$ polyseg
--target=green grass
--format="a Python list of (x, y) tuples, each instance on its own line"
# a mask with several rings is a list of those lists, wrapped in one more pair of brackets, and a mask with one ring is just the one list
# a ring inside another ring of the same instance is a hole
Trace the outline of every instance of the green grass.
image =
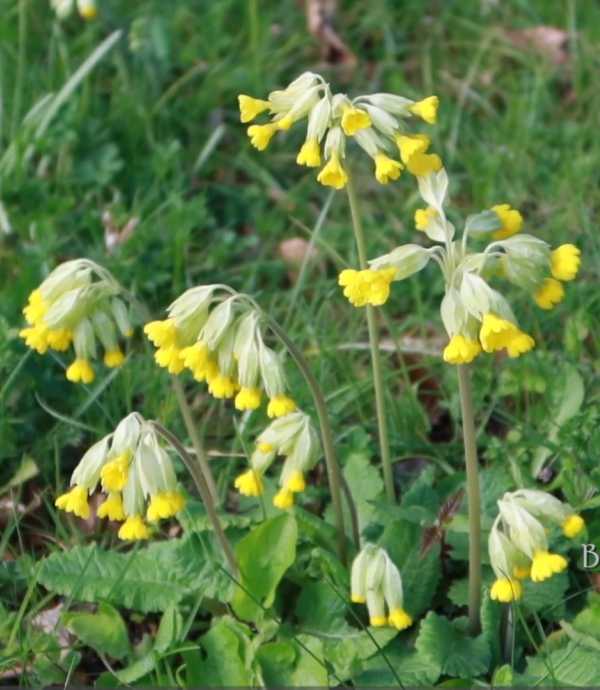
[[(526, 475), (531, 452), (546, 440), (552, 385), (544, 392), (526, 390), (527, 375), (550, 383), (566, 360), (578, 366), (586, 383), (587, 416), (560, 438), (568, 463), (598, 486), (594, 452), (600, 442), (596, 428), (600, 326), (597, 162), (600, 158), (600, 95), (597, 86), (600, 9), (594, 2), (503, 0), (484, 13), (479, 0), (344, 2), (335, 17), (335, 28), (359, 60), (350, 76), (341, 66), (319, 68), (320, 47), (307, 31), (298, 3), (185, 0), (124, 2), (99, 0), (100, 16), (87, 26), (76, 17), (58, 24), (46, 2), (0, 0), (0, 169), (0, 199), (13, 232), (0, 235), (0, 486), (8, 482), (25, 456), (34, 460), (40, 473), (14, 495), (21, 502), (39, 494), (43, 505), (28, 516), (2, 516), (1, 554), (39, 559), (55, 538), (60, 546), (90, 539), (64, 523), (51, 506), (85, 450), (134, 408), (186, 437), (166, 375), (155, 366), (138, 321), (126, 368), (90, 387), (71, 385), (63, 376), (64, 358), (30, 354), (17, 336), (27, 295), (60, 261), (85, 256), (104, 265), (160, 318), (172, 300), (190, 286), (220, 282), (253, 295), (306, 351), (325, 392), (344, 461), (347, 437), (357, 428), (366, 429), (372, 459), (379, 458), (369, 360), (364, 312), (349, 307), (336, 283), (340, 269), (358, 265), (345, 194), (335, 193), (321, 226), (316, 223), (331, 193), (294, 160), (302, 139), (301, 126), (274, 140), (265, 153), (251, 148), (236, 108), (239, 92), (262, 97), (309, 69), (321, 72), (334, 88), (352, 95), (386, 90), (413, 98), (436, 93), (443, 102), (431, 137), (449, 172), (454, 213), (463, 215), (504, 202), (524, 211), (526, 230), (554, 245), (572, 241), (580, 247), (584, 258), (579, 280), (569, 284), (562, 305), (544, 313), (514, 289), (505, 290), (524, 329), (539, 343), (533, 354), (507, 363), (481, 357), (475, 369), (475, 400), (484, 464), (503, 464), (507, 446), (500, 441), (508, 429), (520, 429), (521, 438), (509, 445), (511, 457)], [(459, 469), (462, 455), (456, 377), (437, 354), (387, 354), (384, 363), (392, 451), (399, 481), (407, 482), (414, 458), (433, 458)], [(354, 147), (348, 155), (355, 172), (370, 258), (415, 239), (412, 216), (420, 201), (410, 175), (384, 187), (375, 182), (367, 156)], [(379, 315), (383, 335), (396, 343), (412, 337), (435, 349), (443, 333), (438, 310), (444, 284), (433, 266), (405, 282), (393, 284), (393, 297)], [(209, 398), (205, 386), (185, 381), (206, 447), (226, 454), (212, 461), (222, 488), (230, 486), (241, 461), (226, 455), (243, 451), (232, 422), (231, 406)], [(24, 118), (45, 94), (58, 92), (102, 40), (118, 29), (125, 34), (69, 98), (37, 142)], [(539, 53), (517, 49), (504, 32), (548, 24), (567, 30), (568, 61), (558, 66)], [(17, 619), (13, 631), (48, 605), (48, 593), (25, 576), (12, 582), (0, 577), (0, 604)], [(279, 244), (292, 236), (314, 241), (320, 257), (295, 283), (279, 253)], [(115, 253), (107, 256), (101, 215), (109, 209), (120, 228), (133, 216), (141, 220), (132, 238)], [(312, 405), (299, 373), (289, 364), (291, 387), (303, 408)], [(253, 414), (243, 432), (246, 447), (264, 426), (264, 417)], [(442, 443), (432, 443), (432, 408), (450, 415), (441, 424)], [(40, 640), (23, 631), (23, 661)], [(510, 375), (516, 383), (508, 396), (498, 386)], [(138, 50), (131, 51), (131, 33), (138, 37)], [(27, 683), (44, 676), (22, 673)], [(327, 501), (324, 480), (317, 495)]]

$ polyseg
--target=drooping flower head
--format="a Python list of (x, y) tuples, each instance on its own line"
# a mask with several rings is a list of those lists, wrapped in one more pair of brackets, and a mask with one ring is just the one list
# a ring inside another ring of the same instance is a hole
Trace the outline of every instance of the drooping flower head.
[(174, 516), (185, 506), (185, 500), (177, 489), (177, 483), (171, 460), (166, 450), (162, 447), (152, 424), (145, 421), (138, 413), (133, 413), (121, 421), (114, 432), (92, 446), (83, 457), (71, 478), (71, 488), (69, 492), (58, 497), (54, 505), (85, 519), (90, 516), (89, 497), (99, 485), (107, 497), (97, 510), (98, 517), (124, 522), (117, 535), (124, 540), (137, 540), (149, 538), (150, 534), (146, 521), (153, 522)]
[(25, 340), (26, 345), (44, 355), (49, 349), (61, 352), (68, 351), (72, 344), (76, 358), (66, 370), (67, 379), (73, 382), (91, 383), (96, 378), (92, 362), (97, 356), (97, 343), (101, 344), (104, 351), (104, 365), (110, 368), (121, 366), (126, 359), (119, 345), (119, 336), (127, 338), (133, 334), (128, 309), (118, 296), (121, 288), (108, 273), (93, 262), (83, 259), (77, 259), (60, 265), (30, 294), (27, 306), (22, 311), (29, 326), (20, 331), (19, 336)]
[(320, 168), (323, 154), (325, 162), (316, 179), (324, 185), (341, 190), (349, 179), (344, 163), (348, 138), (352, 138), (373, 159), (376, 178), (382, 185), (399, 178), (405, 166), (415, 176), (423, 176), (442, 167), (441, 159), (436, 154), (425, 154), (430, 145), (429, 137), (406, 131), (405, 122), (415, 116), (430, 124), (435, 124), (439, 100), (434, 95), (418, 102), (406, 98), (385, 93), (361, 96), (351, 100), (344, 94), (333, 94), (329, 86), (320, 75), (306, 71), (284, 89), (271, 92), (265, 101), (245, 95), (238, 96), (242, 123), (251, 122), (262, 113), (269, 111), (272, 120), (266, 124), (249, 126), (248, 132), (252, 145), (259, 150), (264, 150), (278, 131), (286, 131), (296, 122), (307, 118), (306, 139), (297, 156), (297, 164)]
[(400, 572), (385, 550), (373, 544), (367, 544), (353, 561), (351, 572), (351, 601), (355, 603), (366, 603), (369, 612), (370, 624), (375, 627), (389, 626), (402, 630), (411, 626), (413, 622), (412, 617), (405, 611), (402, 581)]
[[(403, 280), (424, 268), (432, 259), (440, 266), (445, 282), (445, 292), (441, 305), (441, 317), (450, 340), (443, 354), (445, 361), (452, 364), (468, 364), (481, 354), (505, 350), (509, 357), (518, 357), (532, 349), (536, 343), (532, 337), (520, 330), (517, 320), (506, 298), (490, 285), (490, 278), (498, 274), (528, 293), (542, 309), (550, 309), (563, 298), (564, 290), (561, 282), (575, 279), (580, 263), (579, 251), (574, 245), (563, 245), (553, 252), (547, 243), (533, 236), (520, 233), (523, 220), (519, 212), (504, 204), (468, 217), (464, 225), (462, 241), (455, 241), (455, 226), (446, 218), (448, 179), (444, 168), (419, 178), (419, 193), (428, 206), (415, 212), (415, 226), (436, 244), (430, 248), (410, 244), (399, 247), (389, 253), (369, 262), (369, 268), (362, 271), (347, 269), (341, 272), (338, 283), (344, 287), (344, 294), (357, 308), (368, 303), (378, 307), (388, 300), (393, 282)], [(468, 240), (487, 239), (489, 243), (484, 251), (474, 251)]]
[(250, 468), (235, 479), (235, 486), (241, 494), (249, 496), (260, 496), (264, 490), (263, 476), (279, 455), (285, 457), (281, 472), (279, 483), (281, 488), (274, 498), (274, 505), (282, 510), (294, 506), (294, 495), (305, 490), (305, 476), (317, 463), (320, 451), (318, 436), (308, 415), (300, 411), (295, 411), (273, 421), (256, 439), (255, 449), (250, 458)]
[(230, 295), (224, 299), (217, 295), (221, 286), (209, 285), (188, 290), (169, 307), (167, 320), (151, 322), (144, 327), (144, 332), (157, 348), (155, 355), (156, 362), (173, 374), (180, 374), (186, 367), (198, 382), (206, 381), (210, 393), (217, 398), (234, 398), (237, 410), (254, 410), (260, 406), (264, 389), (269, 399), (267, 410), (269, 417), (280, 417), (296, 410), (296, 403), (286, 394), (288, 385), (280, 356), (264, 343), (260, 318), (253, 307), (249, 306), (243, 295)]
[(522, 594), (522, 586), (520, 580), (530, 577), (533, 582), (541, 582), (566, 569), (568, 562), (562, 555), (549, 552), (548, 526), (553, 523), (561, 527), (565, 536), (572, 538), (578, 535), (585, 526), (583, 519), (569, 506), (544, 491), (522, 489), (511, 493), (507, 493), (498, 502), (499, 514), (491, 530), (488, 545), (491, 565), (497, 578), (491, 589), (491, 597), (502, 602), (509, 602), (520, 598)]
[(51, 0), (51, 5), (56, 14), (58, 19), (62, 20), (68, 18), (72, 13), (76, 5), (76, 7), (81, 17), (86, 20), (91, 20), (95, 18), (98, 12), (95, 0)]

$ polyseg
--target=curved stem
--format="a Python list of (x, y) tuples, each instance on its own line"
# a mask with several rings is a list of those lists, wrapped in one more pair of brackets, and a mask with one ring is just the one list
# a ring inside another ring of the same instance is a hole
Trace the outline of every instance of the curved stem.
[(465, 454), (469, 524), (469, 630), (472, 635), (478, 634), (480, 627), (481, 571), (481, 530), (480, 507), (480, 492), (478, 472), (478, 464), (473, 406), (470, 377), (470, 368), (466, 365), (457, 365), (463, 425), (463, 439)]
[(216, 536), (219, 541), (225, 556), (232, 570), (234, 575), (237, 574), (237, 564), (233, 550), (226, 537), (218, 516), (203, 473), (199, 467), (180, 442), (171, 432), (156, 421), (152, 420), (152, 425), (156, 430), (172, 447), (178, 454), (190, 473), (197, 487), (212, 524)]
[[(366, 305), (367, 317), (373, 373), (380, 447), (386, 495), (389, 502), (395, 503), (395, 489), (389, 442), (384, 390), (378, 332), (374, 309), (373, 305)], [(351, 176), (348, 171), (348, 181), (346, 186), (361, 270), (368, 269), (366, 249), (363, 229), (358, 206), (358, 201)]]
[[(176, 375), (171, 375), (172, 384), (178, 404), (195, 453), (197, 462), (200, 467), (208, 488), (209, 494), (212, 500), (217, 505), (221, 504), (220, 497), (200, 438), (197, 431), (190, 408), (185, 395), (182, 384)], [(153, 318), (146, 306), (141, 302), (129, 291), (121, 287), (121, 292), (132, 305), (146, 321), (152, 321)]]
[[(347, 561), (346, 544), (346, 538), (340, 489), (344, 484), (339, 466), (335, 456), (333, 436), (324, 397), (319, 384), (310, 366), (304, 356), (294, 342), (272, 317), (265, 312), (261, 312), (269, 327), (291, 354), (304, 376), (311, 390), (320, 422), (322, 440), (327, 467), (329, 484), (334, 510), (337, 533), (339, 558), (345, 566)], [(346, 497), (351, 519), (353, 539), (356, 549), (360, 548), (359, 530), (356, 509), (351, 494), (347, 490)]]

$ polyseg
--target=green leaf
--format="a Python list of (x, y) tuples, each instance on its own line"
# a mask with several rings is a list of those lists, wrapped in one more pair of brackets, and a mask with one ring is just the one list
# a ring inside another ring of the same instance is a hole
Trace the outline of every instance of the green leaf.
[(469, 215), (466, 220), (464, 233), (473, 235), (474, 236), (481, 234), (485, 235), (502, 227), (502, 222), (496, 212), (491, 210), (486, 210), (477, 214)]
[(489, 644), (491, 655), (491, 663), (492, 667), (496, 666), (501, 661), (502, 655), (500, 634), (501, 634), (502, 605), (498, 602), (492, 600), (488, 589), (484, 588), (482, 595), (481, 613), (482, 631)]
[(329, 687), (329, 679), (323, 656), (323, 645), (321, 641), (313, 636), (299, 635), (297, 641), (272, 643), (260, 647), (256, 654), (256, 658), (260, 665), (264, 682), (267, 687)]
[[(188, 500), (184, 508), (178, 515), (177, 519), (186, 532), (212, 532), (213, 529), (211, 521), (204, 506), (200, 501)], [(225, 513), (219, 513), (219, 520), (223, 528), (227, 529), (232, 527), (244, 529), (255, 523), (255, 519), (249, 516), (237, 515)]]
[(419, 633), (415, 646), (419, 653), (441, 667), (443, 674), (458, 677), (467, 677), (483, 675), (488, 670), (491, 655), (488, 641), (485, 635), (481, 635), (473, 639), (466, 635), (463, 631), (458, 629), (462, 622), (461, 618), (450, 622), (445, 618), (430, 612), (421, 623)]
[(12, 477), (5, 485), (0, 488), (0, 495), (5, 493), (11, 489), (21, 485), (38, 474), (40, 469), (32, 458), (24, 456), (19, 467)]
[(568, 577), (566, 573), (561, 573), (539, 583), (534, 583), (530, 580), (526, 580), (522, 581), (523, 589), (522, 605), (527, 611), (536, 612), (544, 610), (544, 616), (553, 620), (557, 620), (564, 616), (565, 609), (564, 594), (568, 586)]
[(182, 626), (182, 617), (176, 606), (170, 605), (163, 614), (158, 630), (154, 644), (154, 651), (161, 653), (165, 653), (178, 641), (181, 634)]
[(525, 676), (533, 680), (538, 684), (548, 686), (554, 684), (573, 686), (600, 686), (600, 656), (598, 652), (585, 649), (572, 641), (566, 649), (554, 652), (546, 657), (539, 657), (529, 658)]
[(319, 582), (305, 587), (299, 597), (296, 606), (296, 612), (300, 627), (311, 634), (315, 631), (327, 632), (345, 630), (352, 630), (345, 620), (346, 615), (349, 605), (333, 590), (332, 586), (325, 582)]
[[(600, 642), (591, 635), (582, 633), (575, 629), (574, 626), (566, 621), (562, 620), (560, 624), (562, 628), (569, 638), (582, 646), (600, 652)], [(596, 635), (598, 631), (596, 630)]]
[(208, 656), (204, 660), (200, 651), (188, 651), (182, 653), (186, 664), (186, 685), (202, 687), (247, 687), (251, 685), (251, 680), (242, 655), (243, 650), (237, 635), (225, 624), (219, 622), (207, 633), (198, 640)]
[(399, 687), (399, 680), (404, 687), (413, 687), (432, 686), (440, 677), (441, 667), (435, 661), (414, 651), (409, 652), (399, 649), (385, 649), (383, 653), (373, 657), (364, 663), (364, 670), (354, 678), (354, 686), (359, 687)]
[(134, 683), (150, 673), (154, 670), (156, 663), (155, 655), (151, 653), (144, 656), (140, 659), (134, 662), (129, 666), (116, 672), (116, 676), (120, 683), (129, 684)]
[(514, 675), (511, 666), (507, 664), (500, 667), (496, 669), (493, 676), (492, 683), (492, 687), (513, 687), (513, 677)]
[[(262, 608), (269, 608), (273, 603), (277, 587), (286, 571), (294, 562), (296, 556), (297, 526), (293, 516), (285, 514), (269, 520), (252, 531), (237, 544), (236, 553), (242, 585), (236, 589), (233, 601), (234, 608), (240, 617), (249, 620), (253, 620), (262, 615)], [(262, 607), (258, 605), (255, 600), (261, 603)]]
[(594, 605), (586, 608), (579, 613), (577, 615), (573, 621), (573, 627), (579, 632), (583, 634), (592, 636), (596, 640), (600, 641), (600, 606)]
[(107, 603), (103, 602), (99, 604), (97, 612), (93, 614), (87, 613), (67, 613), (63, 615), (63, 624), (85, 645), (90, 647), (100, 654), (119, 660), (123, 658), (129, 653), (130, 645), (127, 630), (124, 622), (117, 610)]

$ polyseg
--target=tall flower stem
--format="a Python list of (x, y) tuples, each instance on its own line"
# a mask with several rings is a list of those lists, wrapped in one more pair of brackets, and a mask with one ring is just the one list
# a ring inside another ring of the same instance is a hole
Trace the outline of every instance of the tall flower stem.
[(478, 634), (480, 626), (481, 584), (481, 530), (480, 507), (480, 493), (476, 439), (469, 365), (457, 365), (463, 427), (463, 440), (465, 452), (465, 459), (467, 483), (467, 493), (469, 520), (469, 630), (472, 635)]
[[(373, 305), (366, 305), (367, 318), (375, 393), (380, 449), (386, 494), (388, 502), (395, 503), (395, 490), (390, 451), (384, 389), (383, 382), (379, 337), (375, 315), (375, 311)], [(348, 172), (348, 181), (346, 186), (361, 271), (368, 269), (366, 248), (364, 234), (358, 206), (358, 200), (351, 176)]]
[[(210, 497), (215, 505), (219, 505), (221, 501), (218, 490), (208, 463), (206, 455), (200, 438), (197, 431), (189, 405), (187, 401), (181, 381), (177, 376), (172, 375), (171, 379), (178, 405), (194, 450), (197, 462), (204, 477)], [(150, 322), (153, 318), (146, 306), (137, 299), (134, 295), (124, 288), (120, 287), (121, 292), (123, 295), (139, 313), (145, 321)]]
[(300, 350), (293, 341), (274, 319), (266, 313), (262, 312), (263, 317), (272, 331), (288, 350), (296, 362), (303, 374), (311, 391), (319, 419), (324, 452), (327, 466), (329, 483), (335, 517), (339, 557), (341, 562), (346, 566), (347, 560), (346, 539), (343, 510), (341, 498), (341, 489), (344, 489), (350, 515), (353, 539), (356, 548), (360, 549), (360, 536), (356, 509), (351, 494), (342, 478), (341, 472), (335, 454), (333, 437), (325, 400), (319, 384), (308, 362)]
[(156, 430), (172, 447), (178, 454), (190, 473), (195, 483), (212, 524), (216, 536), (220, 544), (224, 554), (232, 570), (233, 575), (237, 575), (237, 564), (232, 547), (228, 541), (221, 524), (208, 488), (204, 475), (199, 466), (193, 459), (180, 442), (170, 431), (154, 420), (152, 423)]

